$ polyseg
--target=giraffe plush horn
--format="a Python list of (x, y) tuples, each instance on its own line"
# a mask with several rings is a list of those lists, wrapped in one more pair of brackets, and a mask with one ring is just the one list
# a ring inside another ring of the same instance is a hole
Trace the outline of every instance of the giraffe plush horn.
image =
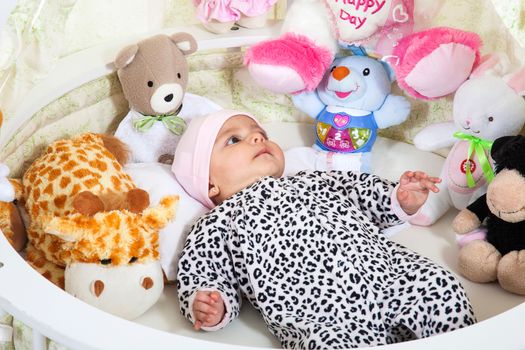
[(75, 210), (84, 215), (92, 216), (99, 212), (104, 211), (104, 204), (100, 198), (96, 195), (89, 191), (84, 191), (76, 195), (74, 199), (72, 204)]

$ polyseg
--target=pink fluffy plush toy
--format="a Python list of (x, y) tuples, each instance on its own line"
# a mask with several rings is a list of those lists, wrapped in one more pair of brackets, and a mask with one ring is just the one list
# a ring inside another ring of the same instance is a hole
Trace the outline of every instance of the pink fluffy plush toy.
[(393, 57), (397, 58), (393, 66), (399, 86), (410, 95), (418, 99), (431, 100), (445, 96), (455, 91), (468, 77), (473, 68), (479, 63), (480, 58), (479, 49), (481, 45), (481, 40), (477, 34), (447, 27), (439, 27), (411, 34), (401, 39), (393, 50)]
[[(305, 91), (313, 91), (318, 85), (340, 48), (358, 49), (364, 51), (372, 57), (381, 58), (392, 66), (400, 87), (413, 97), (429, 100), (442, 97), (454, 92), (466, 79), (479, 60), (479, 48), (481, 41), (476, 34), (452, 28), (443, 27), (420, 30), (428, 25), (429, 20), (438, 10), (442, 0), (425, 1), (409, 0), (295, 0), (289, 9), (282, 28), (282, 35), (278, 38), (260, 43), (247, 50), (245, 57), (245, 62), (252, 77), (256, 83), (276, 93), (299, 93)], [(446, 66), (446, 69), (435, 70), (435, 65)]]
[(203, 24), (205, 28), (214, 33), (225, 33), (236, 23), (240, 26), (248, 28), (256, 28), (265, 27), (266, 21), (267, 13), (278, 0), (193, 0), (196, 10), (197, 17)]
[(332, 62), (339, 48), (360, 47), (373, 57), (388, 57), (393, 55), (393, 51), (399, 40), (423, 26), (440, 5), (441, 0), (426, 1), (400, 0), (294, 0), (288, 11), (282, 27), (282, 35), (277, 38), (257, 44), (248, 50), (245, 57), (245, 62), (253, 79), (262, 86), (276, 93), (296, 93), (304, 91), (314, 91)]

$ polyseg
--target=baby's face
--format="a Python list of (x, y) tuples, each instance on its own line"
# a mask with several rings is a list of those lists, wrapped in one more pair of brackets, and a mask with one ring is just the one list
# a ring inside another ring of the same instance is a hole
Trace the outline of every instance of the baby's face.
[(221, 128), (215, 142), (212, 152), (210, 164), (210, 182), (209, 197), (217, 204), (265, 176), (280, 177), (284, 170), (284, 156), (280, 147), (275, 143), (268, 140), (266, 133), (253, 119), (243, 115), (237, 115), (228, 119)]

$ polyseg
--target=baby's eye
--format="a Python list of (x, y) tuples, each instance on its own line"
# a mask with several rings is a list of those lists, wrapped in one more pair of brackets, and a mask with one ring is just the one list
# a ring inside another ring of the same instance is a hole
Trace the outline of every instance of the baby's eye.
[(492, 122), (494, 119), (491, 115), (488, 119), (489, 122)]
[(232, 145), (237, 143), (241, 141), (238, 137), (234, 136), (233, 136), (229, 138), (227, 142), (227, 145)]

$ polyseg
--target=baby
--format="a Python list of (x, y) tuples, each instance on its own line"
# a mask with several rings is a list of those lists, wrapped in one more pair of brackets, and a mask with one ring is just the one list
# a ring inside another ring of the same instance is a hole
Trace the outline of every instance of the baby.
[(194, 328), (212, 331), (224, 327), (238, 315), (243, 296), (261, 313), (269, 329), (281, 342), (283, 347), (293, 349), (344, 348), (385, 344), (429, 336), (467, 326), (475, 322), (471, 306), (463, 288), (453, 275), (429, 260), (387, 239), (381, 231), (415, 214), (425, 201), (430, 190), (436, 192), (438, 179), (421, 172), (404, 172), (398, 185), (370, 174), (333, 172), (303, 172), (294, 176), (281, 178), (284, 166), (283, 151), (269, 139), (259, 123), (247, 113), (223, 110), (191, 122), (176, 150), (173, 170), (178, 180), (188, 193), (213, 210), (199, 219), (189, 234), (179, 262), (178, 287), (181, 311), (194, 324)]

